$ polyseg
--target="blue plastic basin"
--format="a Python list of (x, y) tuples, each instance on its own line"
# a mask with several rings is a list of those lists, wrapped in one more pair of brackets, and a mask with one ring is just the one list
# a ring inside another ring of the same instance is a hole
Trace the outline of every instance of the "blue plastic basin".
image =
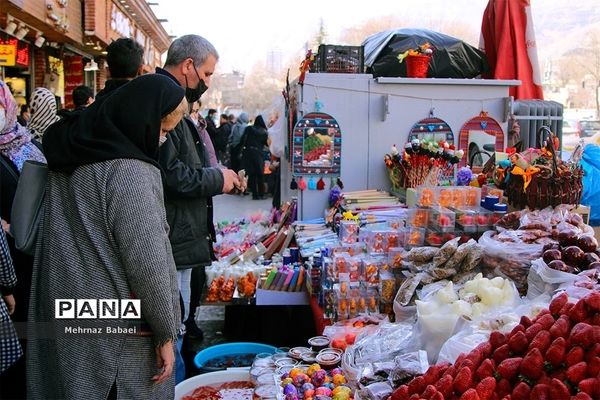
[(212, 346), (201, 351), (194, 357), (194, 363), (197, 368), (204, 372), (223, 370), (215, 368), (205, 367), (204, 364), (215, 358), (223, 356), (248, 354), (271, 353), (276, 353), (276, 347), (264, 344), (247, 342), (237, 342), (235, 343), (229, 343)]

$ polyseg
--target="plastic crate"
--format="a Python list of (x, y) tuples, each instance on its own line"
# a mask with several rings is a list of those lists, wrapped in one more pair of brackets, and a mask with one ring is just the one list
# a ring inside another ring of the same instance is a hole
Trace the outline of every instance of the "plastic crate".
[[(364, 69), (364, 50), (362, 46), (320, 45), (315, 60), (314, 66), (316, 70), (313, 72), (330, 73), (363, 73)], [(312, 66), (310, 71), (313, 71)]]

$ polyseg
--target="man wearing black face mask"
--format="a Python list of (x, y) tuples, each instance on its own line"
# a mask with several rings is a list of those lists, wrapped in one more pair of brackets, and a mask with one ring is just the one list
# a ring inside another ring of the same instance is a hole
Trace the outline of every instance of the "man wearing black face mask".
[[(200, 295), (204, 281), (204, 267), (215, 259), (212, 246), (215, 239), (215, 233), (212, 217), (212, 197), (222, 193), (232, 193), (242, 187), (237, 174), (232, 170), (210, 167), (208, 154), (204, 143), (190, 116), (184, 118), (168, 136), (166, 142), (160, 147), (159, 162), (163, 171), (163, 179), (167, 220), (171, 228), (169, 236), (178, 273), (178, 282), (184, 305), (186, 326), (189, 332), (201, 337), (202, 333), (196, 326), (194, 322), (195, 309), (199, 303)], [(207, 89), (218, 59), (218, 55), (213, 45), (205, 39), (196, 35), (185, 35), (175, 40), (169, 48), (164, 68), (157, 68), (157, 73), (168, 76), (186, 89), (186, 98), (190, 104), (195, 103)]]

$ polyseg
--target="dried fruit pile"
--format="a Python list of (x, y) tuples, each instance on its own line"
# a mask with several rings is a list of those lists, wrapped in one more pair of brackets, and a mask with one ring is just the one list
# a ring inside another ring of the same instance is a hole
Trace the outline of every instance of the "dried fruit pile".
[(430, 367), (425, 374), (396, 389), (391, 396), (391, 400), (417, 400), (421, 399), (438, 400), (450, 399), (467, 400), (559, 400), (572, 399), (581, 400), (600, 399), (600, 292), (595, 291), (575, 303), (568, 302), (568, 297), (564, 292), (553, 299), (548, 310), (543, 310), (532, 320), (522, 316), (520, 323), (507, 335), (494, 331), (487, 342), (482, 343), (469, 353), (460, 355), (454, 365), (438, 364)]

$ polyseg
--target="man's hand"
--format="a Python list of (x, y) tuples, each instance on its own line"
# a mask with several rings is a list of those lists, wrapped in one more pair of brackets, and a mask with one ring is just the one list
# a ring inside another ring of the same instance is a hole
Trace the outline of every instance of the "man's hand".
[(0, 220), (3, 231), (4, 230), (8, 235), (10, 231), (10, 224), (6, 221), (2, 219)]
[(222, 169), (224, 180), (223, 188), (222, 193), (229, 193), (234, 192), (236, 188), (240, 186), (240, 182), (239, 177), (233, 170), (229, 169)]
[(15, 300), (13, 295), (5, 295), (7, 296), (3, 296), (4, 301), (7, 307), (9, 315), (11, 315), (14, 313), (15, 309), (15, 304), (16, 306)]
[(156, 354), (156, 367), (161, 371), (156, 375), (151, 378), (156, 384), (162, 383), (170, 377), (173, 372), (174, 367), (175, 363), (175, 355), (173, 343), (172, 341), (168, 341), (163, 346), (155, 348)]

